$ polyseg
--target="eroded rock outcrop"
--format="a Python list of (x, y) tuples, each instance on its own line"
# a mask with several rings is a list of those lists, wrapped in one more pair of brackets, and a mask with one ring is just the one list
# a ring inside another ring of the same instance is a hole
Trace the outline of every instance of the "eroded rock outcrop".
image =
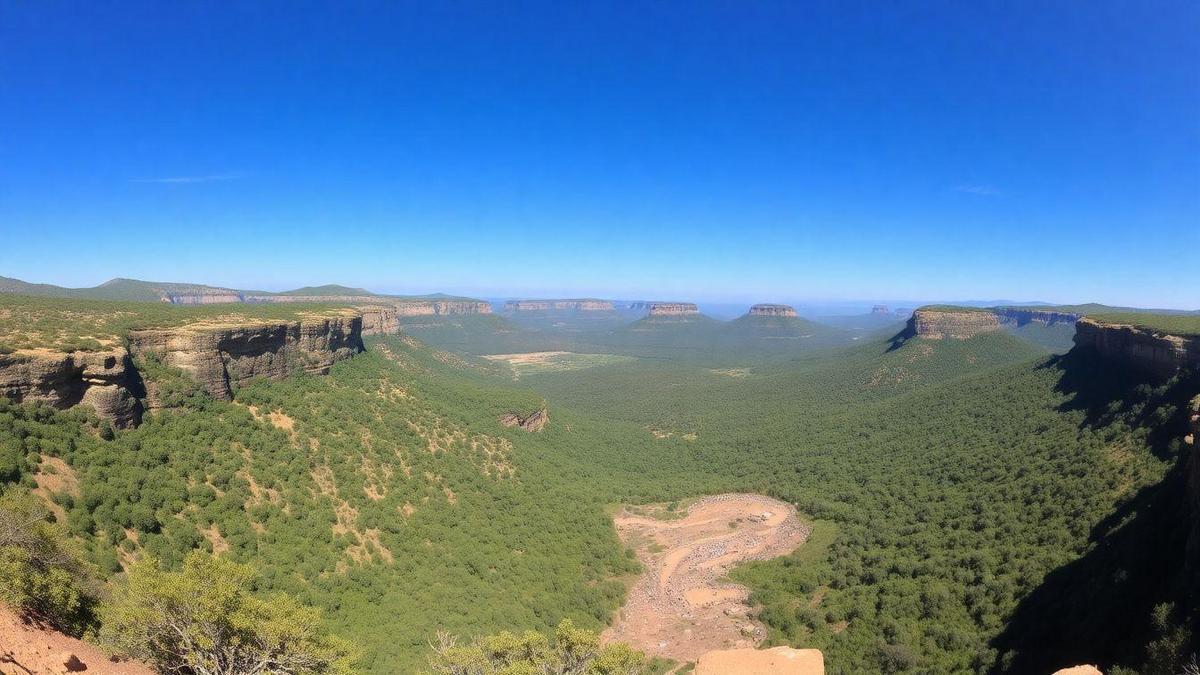
[(711, 651), (702, 655), (696, 663), (694, 675), (824, 675), (825, 671), (823, 655), (821, 651), (816, 649), (796, 649), (784, 646), (766, 649), (743, 648)]
[(614, 311), (614, 306), (611, 301), (595, 299), (539, 299), (537, 300), (513, 300), (505, 302), (505, 311), (510, 312), (564, 311), (593, 312), (600, 311), (605, 312)]
[(377, 335), (387, 335), (399, 333), (400, 329), (399, 315), (394, 307), (366, 307), (361, 309), (362, 313), (362, 336)]
[(331, 318), (228, 326), (198, 324), (174, 328), (137, 330), (130, 333), (129, 342), (135, 356), (154, 356), (167, 365), (179, 368), (192, 376), (215, 398), (227, 400), (232, 399), (232, 388), (255, 377), (279, 379), (298, 372), (325, 374), (335, 362), (346, 359), (363, 350), (361, 315)]
[(1078, 319), (1074, 340), (1075, 346), (1093, 350), (1106, 360), (1142, 371), (1160, 378), (1169, 378), (1185, 368), (1200, 369), (1200, 337), (1170, 335), (1135, 326), (1104, 322), (1088, 317)]
[(697, 305), (693, 303), (679, 302), (652, 302), (648, 304), (648, 312), (649, 316), (679, 316), (698, 315), (699, 311)]
[(104, 352), (78, 352), (66, 353), (47, 350), (24, 350), (0, 356), (0, 395), (17, 402), (42, 402), (59, 409), (66, 409), (80, 404), (92, 406), (100, 417), (108, 419), (117, 427), (133, 426), (140, 421), (142, 408), (133, 391), (139, 389), (139, 378), (130, 363), (129, 355), (123, 347)]
[(796, 317), (797, 313), (793, 307), (783, 304), (770, 304), (764, 303), (752, 305), (749, 311), (750, 316), (790, 317)]
[(1029, 308), (1000, 307), (993, 310), (1003, 325), (1010, 325), (1018, 327), (1032, 323), (1036, 323), (1051, 326), (1063, 324), (1073, 325), (1081, 318), (1082, 314), (1067, 312)]
[(462, 299), (464, 300), (397, 300), (392, 303), (396, 310), (398, 315), (403, 317), (416, 316), (469, 315), (474, 314), (492, 314), (492, 308), (490, 303), (483, 301)]
[(915, 311), (909, 321), (909, 332), (915, 336), (927, 339), (968, 339), (981, 334), (1002, 330), (997, 316), (989, 311), (952, 308), (920, 308)]
[(872, 307), (871, 314), (876, 315), (891, 315), (891, 310), (887, 305), (881, 304), (877, 304)]
[(512, 411), (501, 416), (499, 421), (503, 426), (510, 427), (518, 427), (529, 432), (538, 432), (549, 422), (548, 410), (544, 407), (527, 416), (523, 416)]

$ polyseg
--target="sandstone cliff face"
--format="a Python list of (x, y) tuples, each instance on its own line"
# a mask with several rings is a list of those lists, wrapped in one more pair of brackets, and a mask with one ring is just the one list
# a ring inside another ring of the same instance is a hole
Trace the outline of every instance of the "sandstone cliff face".
[(593, 299), (568, 299), (566, 300), (514, 300), (505, 302), (505, 311), (512, 312), (545, 311), (578, 311), (582, 312), (599, 311), (614, 311), (614, 306), (610, 301)]
[(909, 322), (909, 331), (919, 337), (930, 339), (968, 339), (977, 335), (1002, 330), (997, 316), (991, 312), (947, 309), (929, 309), (923, 308), (915, 311)]
[(1184, 438), (1189, 452), (1186, 468), (1186, 485), (1187, 499), (1190, 512), (1191, 528), (1187, 544), (1186, 555), (1188, 573), (1193, 579), (1200, 571), (1200, 394), (1190, 402), (1189, 417), (1190, 433)]
[(793, 317), (797, 317), (797, 313), (791, 306), (780, 304), (756, 304), (750, 307), (749, 314), (752, 316)]
[(678, 316), (695, 315), (699, 314), (698, 307), (693, 303), (671, 302), (654, 302), (649, 304), (648, 309), (649, 316)]
[(400, 332), (399, 314), (394, 307), (367, 307), (362, 309), (362, 336), (395, 334)]
[(42, 350), (23, 351), (0, 356), (0, 395), (18, 402), (43, 402), (59, 409), (65, 409), (80, 404), (92, 406), (98, 415), (111, 421), (115, 426), (124, 427), (135, 425), (140, 421), (142, 408), (130, 389), (139, 389), (139, 378), (130, 363), (129, 356), (124, 347), (107, 352), (83, 352), (65, 353)]
[(1162, 378), (1171, 377), (1186, 367), (1200, 369), (1200, 338), (1161, 334), (1134, 326), (1104, 323), (1085, 317), (1077, 320), (1074, 341), (1077, 346), (1094, 349), (1102, 358), (1132, 367)]
[(190, 305), (205, 304), (236, 303), (243, 302), (243, 296), (234, 290), (217, 292), (165, 293), (161, 299), (164, 302), (172, 304)]
[(259, 325), (228, 327), (199, 325), (176, 328), (132, 331), (129, 337), (133, 355), (154, 355), (166, 364), (179, 368), (190, 374), (215, 398), (227, 400), (232, 399), (232, 387), (256, 377), (279, 379), (298, 372), (325, 374), (335, 362), (349, 358), (362, 350), (362, 316), (318, 320), (268, 323)]
[(1074, 324), (1081, 318), (1080, 314), (1047, 310), (1018, 308), (998, 308), (992, 311), (999, 317), (1002, 324), (1007, 325), (1023, 326), (1032, 323), (1038, 323), (1050, 326), (1061, 324)]
[(432, 316), (478, 314), (492, 314), (491, 304), (483, 301), (469, 300), (397, 300), (392, 303), (396, 310), (398, 315), (403, 317), (416, 316)]

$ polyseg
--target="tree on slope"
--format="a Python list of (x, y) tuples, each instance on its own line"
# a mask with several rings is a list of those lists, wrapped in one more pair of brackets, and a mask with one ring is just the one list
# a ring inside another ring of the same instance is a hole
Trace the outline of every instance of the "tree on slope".
[(551, 638), (534, 631), (528, 631), (519, 636), (507, 631), (481, 638), (468, 646), (460, 646), (454, 636), (440, 632), (436, 642), (431, 645), (433, 652), (429, 659), (432, 670), (439, 675), (641, 675), (647, 672), (645, 656), (624, 644), (601, 645), (599, 637), (595, 632), (577, 628), (567, 619), (561, 622)]
[(101, 609), (101, 641), (120, 654), (145, 661), (164, 673), (193, 673), (197, 675), (285, 675), (350, 673), (355, 650), (346, 642), (323, 631), (317, 610), (301, 605), (284, 594), (263, 598), (251, 593), (256, 575), (252, 568), (197, 551), (188, 555), (180, 572), (161, 571), (154, 560), (143, 560), (132, 567), (125, 582)]

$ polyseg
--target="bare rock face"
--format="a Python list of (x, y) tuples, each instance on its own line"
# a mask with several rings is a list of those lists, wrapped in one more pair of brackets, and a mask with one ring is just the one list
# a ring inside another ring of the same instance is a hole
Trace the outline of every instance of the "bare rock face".
[(694, 303), (674, 302), (653, 302), (648, 304), (648, 312), (649, 316), (678, 316), (699, 315), (698, 307)]
[(518, 427), (528, 432), (539, 432), (549, 421), (548, 411), (544, 407), (527, 416), (523, 417), (517, 413), (512, 412), (502, 415), (499, 420), (502, 425), (508, 427)]
[(587, 312), (602, 311), (606, 312), (615, 310), (612, 302), (606, 300), (592, 299), (553, 299), (549, 300), (514, 300), (505, 302), (505, 311), (512, 312), (559, 311), (568, 311)]
[(361, 308), (362, 314), (362, 332), (363, 336), (376, 335), (386, 335), (400, 333), (399, 315), (395, 308), (379, 306), (380, 307), (367, 307)]
[(164, 303), (187, 305), (233, 303), (243, 302), (243, 296), (236, 291), (225, 289), (203, 289), (193, 292), (174, 292), (164, 293), (161, 299)]
[(877, 304), (872, 307), (871, 314), (876, 315), (891, 315), (891, 310), (887, 305), (881, 304)]
[(992, 311), (1000, 318), (1001, 323), (1005, 325), (1022, 326), (1032, 323), (1037, 323), (1049, 326), (1064, 324), (1069, 324), (1073, 325), (1080, 319), (1082, 315), (1075, 313), (1028, 308), (1006, 308), (1002, 307)]
[(1104, 675), (1095, 665), (1081, 665), (1057, 670), (1053, 675)]
[(695, 675), (824, 675), (825, 671), (823, 655), (819, 649), (798, 649), (782, 646), (763, 650), (748, 648), (716, 650), (705, 653), (698, 660), (694, 671)]
[(749, 311), (749, 315), (754, 316), (787, 317), (795, 317), (798, 315), (792, 306), (781, 304), (754, 304)]
[(487, 302), (474, 300), (397, 300), (392, 303), (397, 311), (398, 316), (404, 317), (417, 316), (430, 316), (488, 314), (492, 313), (491, 305)]
[(123, 347), (106, 352), (77, 352), (67, 353), (44, 350), (26, 350), (0, 356), (0, 395), (18, 402), (43, 402), (59, 409), (65, 409), (81, 404), (92, 406), (100, 417), (110, 420), (117, 427), (135, 426), (140, 420), (142, 409), (137, 399), (130, 390), (138, 387), (139, 378), (130, 364), (129, 355)]
[(318, 320), (266, 323), (253, 325), (221, 327), (201, 324), (176, 328), (139, 330), (130, 333), (130, 343), (134, 354), (138, 356), (152, 354), (168, 365), (180, 368), (195, 378), (215, 398), (227, 400), (232, 399), (232, 387), (256, 377), (279, 379), (298, 372), (325, 374), (335, 362), (346, 359), (363, 350), (361, 315)]
[(1128, 325), (1104, 323), (1088, 317), (1078, 319), (1074, 341), (1076, 346), (1094, 349), (1102, 358), (1140, 370), (1161, 378), (1169, 378), (1185, 367), (1200, 368), (1200, 338), (1164, 334)]
[(997, 315), (989, 311), (921, 308), (915, 311), (910, 321), (910, 331), (918, 337), (929, 339), (968, 339), (981, 334), (1002, 330)]

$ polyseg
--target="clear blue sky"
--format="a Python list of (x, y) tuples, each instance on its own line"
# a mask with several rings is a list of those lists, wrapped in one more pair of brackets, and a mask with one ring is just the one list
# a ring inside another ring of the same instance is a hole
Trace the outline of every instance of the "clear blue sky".
[(719, 300), (850, 298), (1002, 298), (1200, 308), (1200, 2), (547, 2), (543, 3), (63, 2), (0, 3), (0, 275), (68, 285), (91, 285), (116, 275), (270, 289), (332, 281), (390, 291), (443, 291), (487, 295), (588, 295)]

